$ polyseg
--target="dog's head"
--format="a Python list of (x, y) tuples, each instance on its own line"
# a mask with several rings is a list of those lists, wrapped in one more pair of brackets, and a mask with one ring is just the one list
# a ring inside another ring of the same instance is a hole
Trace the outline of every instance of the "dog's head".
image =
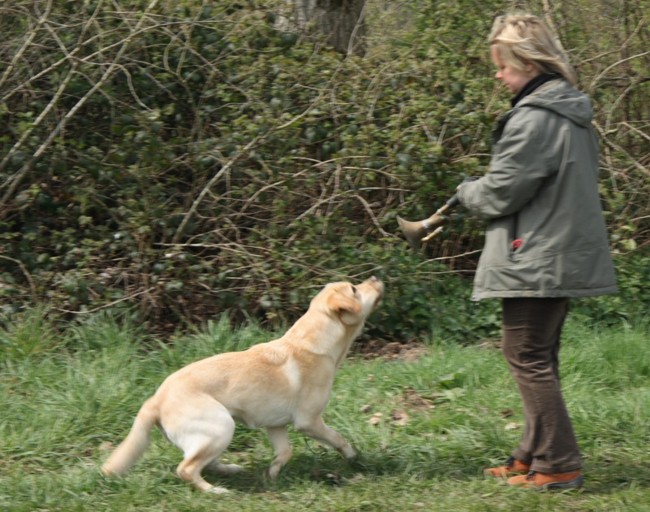
[(329, 283), (311, 302), (326, 309), (328, 313), (338, 316), (345, 325), (356, 325), (364, 322), (371, 312), (375, 310), (383, 296), (384, 288), (383, 282), (374, 276), (357, 285), (347, 282)]

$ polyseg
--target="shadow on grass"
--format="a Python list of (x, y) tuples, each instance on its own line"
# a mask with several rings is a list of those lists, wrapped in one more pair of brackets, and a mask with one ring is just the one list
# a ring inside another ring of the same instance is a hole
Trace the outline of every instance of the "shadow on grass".
[(230, 490), (251, 493), (260, 493), (272, 491), (285, 491), (292, 487), (317, 484), (328, 486), (342, 487), (365, 479), (412, 476), (422, 479), (444, 479), (466, 481), (481, 478), (484, 464), (477, 460), (457, 458), (447, 458), (428, 461), (421, 459), (417, 461), (409, 460), (409, 456), (393, 456), (380, 452), (363, 453), (354, 461), (347, 461), (335, 452), (324, 449), (309, 453), (300, 453), (295, 455), (283, 469), (276, 481), (270, 481), (266, 476), (266, 470), (272, 459), (254, 465), (246, 464), (243, 472), (235, 475), (223, 476), (206, 470), (204, 477), (212, 484), (225, 487)]
[[(367, 479), (411, 476), (423, 480), (449, 480), (464, 482), (484, 479), (483, 470), (486, 465), (484, 460), (448, 456), (439, 458), (412, 460), (407, 456), (394, 456), (381, 452), (362, 453), (355, 461), (346, 461), (335, 452), (322, 450), (322, 452), (296, 454), (283, 469), (276, 481), (269, 481), (266, 477), (266, 469), (272, 459), (253, 465), (247, 465), (242, 473), (226, 477), (209, 472), (205, 474), (206, 479), (213, 484), (226, 487), (230, 490), (248, 493), (282, 492), (295, 488), (313, 485), (343, 487)], [(607, 495), (616, 493), (631, 487), (650, 488), (650, 465), (619, 463), (610, 463), (599, 467), (585, 466), (585, 485), (581, 492), (588, 495)]]

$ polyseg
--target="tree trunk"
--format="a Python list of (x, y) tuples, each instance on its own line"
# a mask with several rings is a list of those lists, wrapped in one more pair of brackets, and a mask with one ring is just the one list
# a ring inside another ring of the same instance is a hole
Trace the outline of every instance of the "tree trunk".
[(311, 24), (326, 36), (328, 44), (332, 45), (336, 50), (345, 54), (363, 55), (365, 51), (364, 39), (365, 33), (365, 6), (366, 0), (286, 0), (292, 5), (293, 17), (293, 23), (300, 30), (306, 30)]

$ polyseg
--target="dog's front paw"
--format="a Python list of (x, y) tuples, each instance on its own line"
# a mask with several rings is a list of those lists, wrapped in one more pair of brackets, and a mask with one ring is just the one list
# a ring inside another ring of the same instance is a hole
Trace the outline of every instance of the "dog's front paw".
[(340, 449), (340, 453), (347, 459), (351, 461), (352, 460), (356, 459), (358, 457), (358, 453), (349, 444), (344, 446)]
[(229, 490), (223, 487), (216, 486), (212, 486), (206, 489), (205, 488), (205, 492), (213, 494), (226, 494), (230, 492)]
[(277, 464), (271, 464), (273, 465), (269, 466), (265, 472), (265, 478), (272, 482), (276, 480), (277, 480), (279, 474), (282, 467), (281, 465)]

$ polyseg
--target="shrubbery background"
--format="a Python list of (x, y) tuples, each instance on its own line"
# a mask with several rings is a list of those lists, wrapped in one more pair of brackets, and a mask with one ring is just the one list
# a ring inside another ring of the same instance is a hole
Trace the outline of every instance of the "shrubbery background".
[(36, 2), (19, 0), (0, 6), (0, 293), (4, 320), (38, 305), (62, 321), (105, 308), (120, 310), (156, 331), (171, 331), (224, 314), (235, 323), (251, 320), (275, 328), (296, 319), (317, 289), (334, 278), (360, 280), (374, 273), (386, 281), (388, 295), (369, 332), (403, 341), (425, 332), (467, 342), (499, 332), (498, 303), (470, 303), (471, 278), (482, 243), (482, 224), (458, 210), (446, 232), (421, 255), (413, 254), (398, 234), (396, 214), (415, 221), (428, 216), (447, 199), (464, 176), (486, 172), (493, 121), (508, 108), (508, 96), (495, 81), (485, 41), (494, 15), (516, 6), (542, 13), (554, 24), (579, 71), (581, 87), (593, 97), (603, 149), (602, 192), (621, 288), (620, 295), (577, 302), (575, 312), (591, 320), (611, 322), (643, 315), (650, 303), (649, 208), (650, 104), (649, 6), (643, 1), (574, 2), (553, 7), (547, 2), (394, 2), (368, 1), (368, 51), (364, 57), (345, 57), (326, 47), (316, 35), (282, 32), (275, 28), (276, 1), (161, 2), (151, 11), (137, 1), (107, 2)]

